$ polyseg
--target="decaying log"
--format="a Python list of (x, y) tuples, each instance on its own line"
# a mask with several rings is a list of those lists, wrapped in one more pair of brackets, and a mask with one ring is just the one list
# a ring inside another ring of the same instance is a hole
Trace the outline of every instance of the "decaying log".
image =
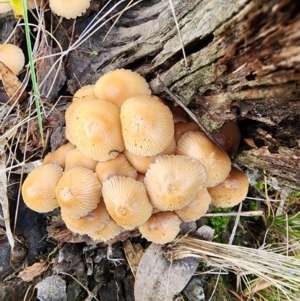
[[(259, 149), (249, 150), (246, 145), (238, 155), (237, 162), (249, 168), (264, 169), (271, 175), (277, 175), (285, 185), (295, 188), (300, 187), (299, 158), (300, 124), (299, 116), (300, 106), (300, 72), (300, 5), (294, 0), (226, 0), (202, 0), (188, 1), (172, 0), (175, 10), (187, 58), (187, 66), (185, 66), (178, 34), (168, 1), (159, 1), (143, 1), (123, 14), (103, 42), (103, 38), (112, 22), (100, 30), (74, 52), (69, 55), (68, 78), (68, 88), (73, 94), (80, 84), (90, 84), (95, 82), (100, 75), (110, 70), (123, 67), (138, 71), (148, 80), (154, 93), (167, 98), (158, 84), (156, 77), (158, 73), (166, 85), (183, 99), (210, 130), (229, 120), (236, 120), (240, 125), (244, 138), (252, 139), (254, 143)], [(77, 68), (74, 59), (85, 62), (84, 68)], [(90, 47), (98, 52), (99, 56), (92, 56)], [(82, 27), (79, 23), (75, 30), (80, 33)]]

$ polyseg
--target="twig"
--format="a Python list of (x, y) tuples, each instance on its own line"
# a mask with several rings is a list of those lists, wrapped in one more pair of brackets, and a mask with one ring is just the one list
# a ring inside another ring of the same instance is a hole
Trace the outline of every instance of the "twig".
[(207, 217), (215, 217), (232, 216), (242, 216), (246, 217), (259, 216), (263, 216), (265, 215), (264, 211), (249, 211), (245, 212), (232, 212), (226, 213), (228, 212), (222, 213), (208, 213), (203, 216)]

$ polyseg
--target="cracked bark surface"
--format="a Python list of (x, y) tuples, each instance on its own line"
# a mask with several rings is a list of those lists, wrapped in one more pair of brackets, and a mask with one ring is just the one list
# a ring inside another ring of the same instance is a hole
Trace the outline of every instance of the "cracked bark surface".
[[(155, 76), (159, 73), (163, 81), (169, 88), (183, 99), (209, 129), (217, 128), (226, 120), (236, 120), (239, 124), (244, 138), (252, 140), (256, 149), (244, 145), (236, 157), (236, 162), (251, 169), (264, 169), (268, 174), (277, 176), (283, 185), (296, 189), (300, 187), (300, 174), (298, 170), (300, 159), (300, 119), (299, 115), (300, 105), (300, 72), (300, 5), (290, 0), (255, 1), (243, 0), (209, 0), (185, 1), (173, 0), (176, 14), (187, 57), (187, 67), (184, 62), (178, 35), (168, 1), (144, 1), (124, 14), (102, 42), (103, 37), (112, 23), (108, 23), (107, 27), (94, 35), (75, 52), (71, 53), (68, 60), (67, 74), (69, 90), (74, 93), (80, 84), (93, 84), (101, 74), (116, 68), (129, 68), (142, 74), (150, 83), (153, 93), (167, 99)], [(100, 54), (94, 58), (88, 53), (90, 46)], [(83, 25), (78, 24), (75, 31), (81, 32)], [(74, 64), (75, 59), (79, 61), (81, 68)]]

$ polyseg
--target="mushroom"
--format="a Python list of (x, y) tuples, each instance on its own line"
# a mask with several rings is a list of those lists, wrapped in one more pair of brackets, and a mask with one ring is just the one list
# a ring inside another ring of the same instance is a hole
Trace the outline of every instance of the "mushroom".
[(183, 134), (189, 131), (200, 131), (200, 128), (197, 123), (193, 122), (177, 122), (175, 125), (175, 131), (174, 135), (176, 142), (177, 145), (179, 140), (181, 138)]
[(142, 173), (146, 173), (151, 163), (154, 163), (157, 157), (163, 155), (170, 155), (175, 154), (176, 150), (176, 143), (174, 138), (173, 138), (170, 144), (165, 150), (158, 154), (153, 156), (148, 156), (146, 157), (135, 155), (131, 153), (127, 150), (126, 149), (123, 151), (126, 157), (130, 163), (138, 172)]
[(101, 184), (106, 180), (113, 176), (124, 176), (129, 177), (135, 179), (137, 178), (137, 171), (130, 164), (127, 160), (124, 154), (120, 154), (114, 159), (103, 162), (98, 162), (96, 166), (96, 172), (98, 179), (99, 180)]
[(184, 134), (180, 139), (178, 143), (177, 150), (177, 154), (189, 157), (197, 160), (205, 167), (207, 174), (207, 178), (204, 187), (211, 187), (216, 185), (225, 180), (230, 171), (231, 167), (231, 162), (229, 156), (222, 150), (218, 147), (202, 132), (197, 132), (191, 131)]
[(240, 143), (241, 138), (241, 134), (238, 126), (235, 122), (231, 121), (230, 121), (226, 123), (217, 131), (216, 130), (212, 131), (212, 134), (219, 144), (228, 155), (231, 156), (235, 153)]
[(86, 85), (77, 90), (75, 94), (73, 96), (73, 102), (78, 100), (81, 99), (89, 99), (96, 98), (94, 94), (94, 89), (95, 85)]
[(157, 97), (144, 95), (127, 99), (122, 105), (120, 117), (121, 117), (122, 130), (125, 146), (125, 147), (130, 153), (141, 156), (153, 156), (161, 152), (168, 147), (172, 140), (174, 135), (174, 127), (172, 115), (168, 107), (159, 101)]
[(53, 152), (48, 153), (43, 160), (42, 164), (46, 164), (51, 163), (59, 165), (62, 169), (65, 169), (65, 154), (70, 150), (75, 148), (75, 146), (74, 145), (70, 143), (67, 143), (61, 146)]
[(3, 44), (1, 45), (0, 46), (0, 61), (4, 64), (16, 75), (21, 71), (25, 63), (25, 57), (23, 52), (18, 46), (11, 44)]
[(142, 183), (130, 178), (122, 176), (115, 176), (103, 182), (103, 187), (102, 191), (105, 204), (110, 215), (117, 224), (125, 229), (130, 230), (146, 222), (152, 213), (152, 206), (147, 195), (146, 188)]
[(124, 148), (124, 144), (122, 136), (119, 114), (119, 108), (110, 102), (95, 99), (91, 100), (86, 100), (78, 104), (67, 121), (68, 130), (71, 134), (72, 138), (72, 143), (86, 156), (97, 161), (104, 161), (115, 158)]
[(109, 220), (102, 229), (94, 232), (88, 235), (92, 238), (92, 239), (101, 241), (106, 242), (112, 239), (118, 235), (123, 231), (123, 228), (117, 224), (116, 223), (110, 216), (109, 219)]
[(84, 167), (93, 171), (95, 171), (96, 165), (97, 165), (97, 161), (87, 157), (83, 154), (76, 148), (72, 148), (72, 149), (65, 153), (65, 171), (70, 169), (71, 168), (76, 166), (80, 166)]
[(77, 166), (67, 170), (58, 182), (55, 191), (57, 200), (63, 212), (72, 218), (77, 219), (86, 215), (91, 211), (95, 209), (100, 200), (102, 194), (101, 191), (101, 185), (97, 179), (96, 174), (90, 170), (83, 167), (79, 167)]
[(0, 3), (0, 13), (5, 13), (13, 9), (12, 5), (9, 3)]
[(193, 200), (186, 206), (182, 208), (175, 211), (175, 213), (179, 216), (182, 221), (186, 222), (195, 221), (202, 217), (207, 211), (211, 202), (211, 197), (206, 188), (203, 188), (203, 189), (199, 191)]
[(108, 223), (109, 219), (109, 215), (104, 203), (102, 199), (100, 201), (95, 209), (90, 212), (86, 215), (78, 219), (75, 219), (69, 216), (64, 212), (66, 211), (62, 211), (62, 218), (66, 225), (68, 229), (75, 233), (77, 233), (81, 235), (85, 235), (86, 233), (88, 235), (96, 231), (98, 231), (104, 228), (104, 226)]
[(184, 156), (165, 155), (156, 159), (155, 163), (151, 164), (145, 176), (144, 182), (151, 202), (154, 207), (163, 211), (179, 209), (189, 204), (189, 203), (203, 187), (206, 179), (206, 172), (204, 167), (197, 161)]
[(139, 230), (143, 237), (149, 241), (153, 242), (157, 244), (165, 244), (174, 240), (176, 236), (180, 230), (180, 226), (181, 222), (178, 216), (173, 212), (159, 212), (152, 215), (147, 222), (140, 226), (139, 225)]
[(40, 6), (41, 0), (27, 0), (27, 7), (30, 9), (34, 9)]
[(58, 182), (63, 175), (62, 170), (59, 166), (50, 163), (48, 164), (42, 165), (36, 168), (29, 173), (22, 186), (22, 196), (25, 203), (29, 208), (33, 210), (41, 213), (48, 212), (53, 210), (59, 206), (58, 202), (55, 196), (55, 188)]
[(137, 73), (130, 70), (122, 69), (117, 69), (104, 74), (101, 76), (95, 84), (94, 93), (98, 99), (105, 100), (111, 102), (119, 107), (122, 105), (125, 100), (134, 96), (143, 95), (150, 95), (151, 93), (149, 86), (145, 79)]
[(244, 172), (233, 166), (229, 174), (225, 180), (219, 184), (215, 186), (207, 189), (212, 198), (211, 203), (212, 206), (219, 207), (223, 208), (232, 207), (238, 204), (245, 199), (246, 195), (247, 196), (249, 184), (248, 178)]
[(52, 11), (56, 14), (67, 19), (75, 18), (82, 15), (85, 11), (89, 8), (91, 0), (75, 0), (77, 1), (69, 0), (49, 0), (49, 5)]

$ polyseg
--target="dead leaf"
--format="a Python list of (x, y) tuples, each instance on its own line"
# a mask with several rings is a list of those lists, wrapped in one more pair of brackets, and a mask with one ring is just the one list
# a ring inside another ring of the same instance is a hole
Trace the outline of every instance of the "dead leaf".
[(245, 143), (252, 148), (257, 149), (258, 149), (258, 148), (254, 142), (253, 139), (249, 138), (244, 138)]
[(136, 274), (139, 263), (144, 253), (144, 251), (141, 245), (139, 244), (133, 244), (129, 241), (131, 240), (127, 240), (123, 242), (124, 252), (129, 265), (134, 277), (136, 277)]
[(42, 274), (47, 269), (47, 265), (46, 263), (38, 262), (32, 265), (27, 267), (22, 271), (19, 273), (18, 277), (20, 277), (23, 281), (30, 282), (36, 277)]
[(43, 301), (65, 301), (67, 300), (66, 293), (66, 282), (58, 276), (57, 275), (53, 275), (44, 279), (43, 281), (39, 282), (36, 286), (38, 293), (37, 291), (37, 296), (38, 300)]
[(25, 100), (27, 96), (27, 92), (23, 89), (22, 84), (22, 83), (18, 78), (6, 65), (1, 62), (0, 63), (0, 74), (2, 79), (3, 85), (4, 88), (6, 92), (10, 99), (10, 104), (13, 105), (17, 100), (19, 104), (20, 103)]
[(198, 267), (199, 259), (192, 257), (185, 258), (182, 260), (178, 260), (171, 262), (167, 261), (163, 254), (163, 250), (161, 246), (152, 243), (142, 257), (137, 270), (136, 278), (134, 287), (135, 301), (172, 301), (174, 296), (182, 291)]

